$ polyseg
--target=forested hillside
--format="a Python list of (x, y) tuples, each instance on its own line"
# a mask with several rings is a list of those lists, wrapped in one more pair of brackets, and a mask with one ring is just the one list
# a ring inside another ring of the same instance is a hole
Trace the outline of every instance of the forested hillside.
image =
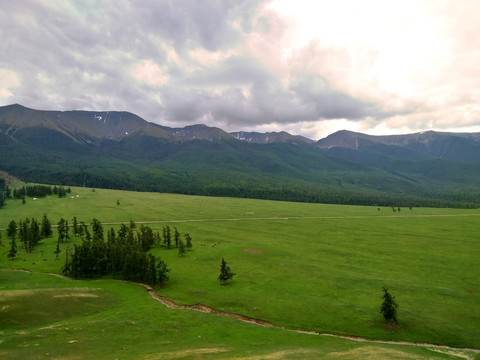
[(150, 123), (133, 114), (124, 112), (50, 111), (32, 110), (19, 105), (0, 107), (0, 169), (29, 182), (204, 195), (244, 197), (311, 202), (405, 206), (423, 205), (476, 207), (480, 205), (480, 143), (478, 134), (427, 133), (396, 136), (375, 137), (349, 132), (339, 132), (317, 142), (285, 133), (239, 133), (229, 134), (220, 129), (199, 125), (182, 128), (171, 128)]

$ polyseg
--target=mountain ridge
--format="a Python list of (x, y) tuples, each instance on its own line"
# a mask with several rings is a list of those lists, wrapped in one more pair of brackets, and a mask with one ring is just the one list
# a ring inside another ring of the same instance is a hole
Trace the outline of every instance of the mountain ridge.
[[(414, 141), (426, 143), (430, 139), (451, 136), (469, 140), (475, 143), (480, 143), (480, 133), (450, 132), (444, 132), (431, 130), (404, 134), (388, 135), (372, 135), (346, 130), (340, 130), (331, 134), (324, 138), (315, 140), (299, 135), (293, 135), (285, 131), (264, 133), (245, 131), (226, 132), (222, 129), (201, 124), (188, 125), (182, 128), (173, 128), (148, 121), (131, 112), (123, 111), (97, 111), (75, 110), (60, 111), (50, 110), (38, 110), (29, 108), (19, 104), (14, 104), (0, 107), (1, 123), (8, 123), (5, 119), (5, 114), (11, 110), (17, 113), (13, 117), (24, 126), (26, 121), (28, 126), (39, 125), (56, 129), (55, 120), (62, 130), (77, 134), (84, 134), (91, 138), (121, 138), (142, 130), (146, 135), (150, 131), (156, 131), (155, 136), (173, 139), (170, 134), (182, 139), (192, 139), (223, 140), (232, 139), (261, 144), (281, 142), (287, 142), (301, 144), (314, 144), (318, 148), (323, 149), (335, 146), (350, 148), (358, 148), (359, 142), (364, 141), (371, 143), (381, 143), (391, 145), (404, 145)], [(11, 121), (12, 117), (10, 113), (10, 124), (14, 125)]]
[(126, 189), (208, 195), (253, 197), (283, 200), (346, 203), (402, 203), (415, 199), (423, 204), (480, 204), (478, 185), (480, 177), (480, 133), (445, 133), (432, 131), (402, 135), (375, 136), (343, 130), (316, 141), (284, 132), (238, 132), (228, 133), (221, 129), (201, 124), (173, 128), (149, 122), (130, 112), (54, 111), (33, 110), (19, 105), (0, 106), (0, 169), (28, 181)]

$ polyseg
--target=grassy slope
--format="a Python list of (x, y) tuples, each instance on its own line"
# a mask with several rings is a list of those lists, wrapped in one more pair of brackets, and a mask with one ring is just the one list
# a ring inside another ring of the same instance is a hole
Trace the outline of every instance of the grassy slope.
[[(480, 254), (478, 231), (480, 216), (443, 216), (450, 215), (480, 214), (478, 210), (428, 209), (407, 209), (394, 213), (388, 208), (356, 207), (156, 194), (84, 189), (74, 189), (74, 198), (29, 200), (25, 206), (18, 201), (10, 201), (7, 207), (0, 211), (0, 228), (6, 226), (10, 220), (32, 216), (40, 219), (45, 211), (54, 224), (63, 216), (71, 221), (74, 215), (87, 222), (94, 216), (103, 222), (120, 221), (161, 220), (162, 224), (151, 224), (156, 231), (163, 225), (177, 226), (181, 233), (189, 232), (194, 240), (194, 250), (184, 258), (179, 258), (175, 250), (153, 249), (172, 267), (171, 280), (160, 293), (181, 303), (199, 303), (267, 320), (288, 327), (385, 339), (421, 341), (462, 346), (478, 347), (480, 314), (477, 305), (480, 299), (476, 290), (479, 285), (479, 271), (476, 260)], [(0, 251), (0, 266), (23, 267), (36, 271), (59, 272), (61, 261), (53, 261), (55, 238), (47, 239), (31, 256), (21, 253), (18, 260), (11, 262), (6, 259), (7, 247)], [(382, 285), (386, 285), (398, 300), (400, 329), (385, 328), (378, 310)], [(267, 353), (283, 348), (301, 350), (298, 342), (307, 341), (309, 351), (320, 351), (330, 341), (300, 337), (290, 341), (272, 338), (260, 346)], [(228, 346), (231, 352), (246, 355), (249, 343), (255, 354), (261, 353), (253, 338), (236, 329)], [(216, 279), (221, 257), (225, 257), (237, 275), (228, 287), (220, 287)], [(213, 332), (221, 332), (226, 320), (229, 328), (246, 327), (246, 333), (251, 334), (251, 326), (210, 315), (207, 319)], [(112, 287), (120, 307), (131, 307), (121, 295), (125, 284), (100, 282)], [(172, 349), (201, 348), (201, 341), (176, 339)], [(194, 330), (190, 323), (191, 312), (172, 311), (177, 316), (186, 317), (181, 332)], [(242, 221), (173, 222), (188, 219), (231, 219), (246, 219)], [(143, 310), (139, 310), (147, 323), (141, 326), (154, 332)], [(358, 346), (335, 340), (344, 349)], [(285, 220), (280, 218), (301, 216), (318, 218)], [(98, 315), (102, 321), (115, 323), (115, 319), (103, 319), (104, 315)], [(161, 313), (171, 311), (155, 304)], [(278, 219), (258, 220), (265, 217), (278, 217)], [(18, 339), (12, 329), (9, 336)], [(48, 260), (43, 262), (41, 250)], [(422, 217), (435, 214), (442, 217)], [(277, 334), (277, 330), (263, 330)]]
[[(226, 359), (282, 358), (295, 359), (343, 359), (358, 358), (381, 359), (386, 357), (393, 359), (447, 359), (452, 357), (423, 348), (363, 343), (353, 343), (347, 340), (296, 333), (248, 324), (229, 318), (186, 310), (174, 310), (166, 308), (148, 296), (143, 288), (138, 285), (112, 281), (72, 281), (59, 279), (48, 275), (0, 269), (0, 303), (3, 309), (8, 306), (9, 311), (2, 310), (0, 356), (9, 359), (45, 359), (50, 358), (75, 359), (79, 358), (112, 359), (116, 358), (155, 359)], [(62, 308), (75, 309), (74, 316), (65, 311), (60, 314), (51, 308), (53, 303), (59, 306), (59, 298), (62, 302)], [(12, 325), (18, 319), (24, 320), (21, 324)], [(73, 295), (65, 298), (65, 294)]]

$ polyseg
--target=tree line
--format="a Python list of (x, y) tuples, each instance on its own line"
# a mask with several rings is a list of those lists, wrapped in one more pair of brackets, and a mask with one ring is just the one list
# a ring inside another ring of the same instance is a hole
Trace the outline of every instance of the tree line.
[(2, 178), (0, 178), (0, 209), (4, 207), (6, 204), (6, 199), (10, 196), (11, 192), (11, 189), (7, 186), (6, 181)]
[(26, 197), (26, 196), (31, 197), (42, 198), (48, 195), (58, 195), (58, 197), (65, 197), (67, 193), (71, 193), (71, 187), (66, 188), (63, 186), (59, 186), (39, 185), (25, 185), (18, 188), (14, 188), (13, 191), (9, 190), (13, 199), (22, 199)]
[(25, 197), (37, 198), (41, 198), (45, 197), (49, 195), (58, 195), (58, 197), (64, 197), (71, 192), (71, 188), (62, 186), (36, 185), (25, 185), (21, 187), (17, 188), (11, 188), (6, 184), (5, 180), (0, 178), (0, 209), (6, 206), (7, 199), (19, 199), (25, 201)]

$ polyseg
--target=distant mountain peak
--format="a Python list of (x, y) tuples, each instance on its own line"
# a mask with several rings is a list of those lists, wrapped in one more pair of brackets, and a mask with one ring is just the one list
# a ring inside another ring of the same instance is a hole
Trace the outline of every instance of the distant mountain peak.
[(245, 141), (251, 143), (263, 144), (272, 143), (287, 143), (285, 142), (300, 144), (309, 144), (314, 142), (314, 141), (305, 137), (292, 135), (287, 132), (283, 131), (279, 132), (268, 132), (264, 133), (254, 132), (239, 131), (235, 132), (232, 132), (229, 134), (238, 140)]

